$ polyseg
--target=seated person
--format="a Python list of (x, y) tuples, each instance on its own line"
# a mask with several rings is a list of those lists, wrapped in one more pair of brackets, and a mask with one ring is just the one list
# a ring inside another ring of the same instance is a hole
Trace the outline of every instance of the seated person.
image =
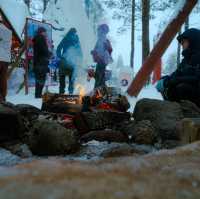
[(162, 95), (165, 100), (173, 101), (188, 100), (195, 103), (195, 104), (200, 105), (200, 30), (193, 28), (185, 31), (184, 33), (177, 37), (178, 42), (182, 45), (183, 49), (182, 53), (183, 57), (182, 61), (175, 72), (168, 76), (165, 76), (160, 79), (156, 87), (157, 89)]

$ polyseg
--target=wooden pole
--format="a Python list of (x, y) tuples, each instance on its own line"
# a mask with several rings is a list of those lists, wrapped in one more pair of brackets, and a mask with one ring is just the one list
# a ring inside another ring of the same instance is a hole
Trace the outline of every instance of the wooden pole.
[(154, 69), (158, 60), (161, 58), (164, 53), (177, 33), (180, 29), (196, 4), (197, 4), (198, 0), (186, 0), (184, 5), (182, 9), (178, 12), (176, 17), (174, 17), (165, 30), (161, 36), (159, 40), (147, 58), (133, 81), (129, 87), (127, 91), (130, 96), (134, 96), (137, 97), (142, 88), (145, 84), (148, 79), (148, 78)]
[(28, 95), (29, 90), (28, 87), (28, 70), (29, 66), (28, 55), (28, 41), (27, 30), (28, 22), (28, 18), (26, 19), (25, 30), (25, 39), (26, 43), (25, 41), (26, 46), (25, 57), (26, 55), (25, 62), (25, 72), (24, 79), (25, 91), (25, 95)]

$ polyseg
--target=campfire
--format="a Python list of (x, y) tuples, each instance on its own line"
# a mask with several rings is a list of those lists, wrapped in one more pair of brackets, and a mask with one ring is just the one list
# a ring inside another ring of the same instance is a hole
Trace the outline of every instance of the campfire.
[(119, 94), (118, 93), (116, 88), (112, 87), (105, 87), (97, 89), (90, 95), (84, 95), (86, 94), (85, 90), (83, 86), (79, 84), (79, 85), (75, 88), (79, 90), (79, 95), (70, 95), (46, 93), (43, 97), (43, 101), (42, 110), (44, 111), (56, 113), (61, 113), (65, 114), (74, 115), (81, 112), (90, 112), (94, 110), (103, 110), (125, 112), (129, 109), (130, 106), (128, 101), (126, 97)]

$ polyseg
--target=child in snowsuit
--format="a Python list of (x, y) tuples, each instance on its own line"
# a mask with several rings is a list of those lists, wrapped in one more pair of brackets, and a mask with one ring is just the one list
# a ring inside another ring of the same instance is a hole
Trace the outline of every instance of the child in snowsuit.
[(71, 28), (69, 31), (60, 43), (57, 48), (57, 55), (59, 59), (60, 57), (59, 71), (59, 75), (60, 85), (59, 92), (60, 94), (64, 94), (65, 92), (65, 86), (66, 84), (65, 81), (67, 75), (69, 78), (69, 86), (68, 88), (69, 94), (73, 94), (75, 81), (77, 74), (77, 67), (81, 66), (83, 57), (79, 39), (77, 32), (75, 28)]
[(112, 51), (112, 47), (110, 42), (107, 38), (107, 35), (109, 31), (109, 29), (108, 25), (104, 24), (103, 24), (99, 26), (97, 31), (98, 35), (98, 39), (95, 46), (94, 50), (91, 51), (91, 53), (93, 57), (94, 62), (98, 63), (97, 64), (96, 66), (95, 79), (95, 88), (102, 87), (106, 86), (105, 81), (106, 81), (105, 76), (106, 66), (111, 63), (112, 63), (112, 55), (111, 57)]
[(177, 37), (178, 43), (179, 41), (183, 48), (182, 54), (184, 58), (183, 59), (181, 63), (178, 67), (176, 71), (169, 76), (165, 76), (159, 81), (157, 85), (157, 89), (163, 96), (165, 100), (175, 101), (179, 102), (181, 100), (188, 100), (200, 105), (200, 30), (192, 28), (185, 31), (184, 33)]

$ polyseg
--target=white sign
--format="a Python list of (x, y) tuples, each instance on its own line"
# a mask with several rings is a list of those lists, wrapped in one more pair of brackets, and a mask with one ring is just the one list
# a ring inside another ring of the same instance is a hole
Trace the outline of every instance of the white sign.
[(7, 62), (11, 62), (11, 53), (12, 37), (12, 31), (10, 30), (2, 24), (0, 22), (0, 61)]

